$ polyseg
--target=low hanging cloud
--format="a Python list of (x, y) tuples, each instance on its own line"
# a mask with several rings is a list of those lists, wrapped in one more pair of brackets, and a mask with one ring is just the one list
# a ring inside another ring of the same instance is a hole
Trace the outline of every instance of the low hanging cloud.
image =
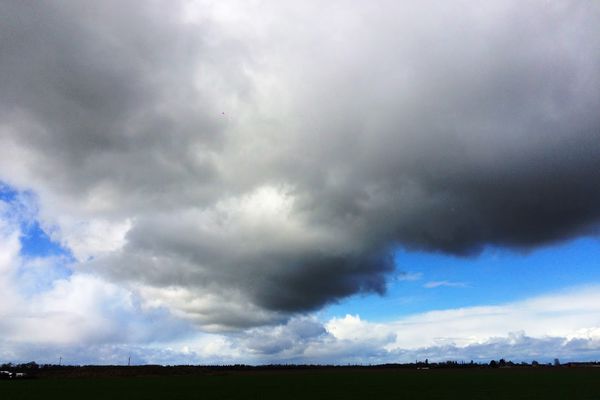
[[(43, 335), (36, 335), (45, 322), (42, 318), (33, 318), (27, 327), (3, 320), (3, 336), (0, 340), (0, 358), (15, 362), (35, 360), (39, 362), (57, 362), (59, 355), (68, 364), (96, 363), (107, 364), (125, 364), (131, 356), (132, 363), (175, 364), (238, 364), (300, 363), (343, 364), (411, 363), (415, 360), (445, 361), (449, 360), (487, 362), (493, 359), (548, 362), (558, 357), (562, 362), (598, 359), (600, 355), (600, 306), (598, 286), (574, 288), (510, 303), (442, 310), (410, 315), (395, 320), (374, 322), (355, 315), (338, 316), (323, 322), (315, 316), (298, 316), (276, 326), (257, 327), (226, 335), (201, 333), (173, 335), (163, 332), (153, 337), (147, 335), (149, 329), (139, 329), (144, 318), (156, 321), (150, 313), (130, 314), (130, 306), (122, 301), (113, 308), (129, 318), (121, 326), (119, 334), (107, 340), (94, 340), (83, 324), (69, 326), (75, 328), (71, 335), (65, 335), (58, 329), (45, 329)], [(73, 307), (85, 312), (89, 321), (98, 320), (98, 311), (89, 315), (90, 307), (74, 301)], [(136, 327), (147, 336), (136, 337), (130, 327)], [(111, 329), (109, 325), (96, 333), (102, 335)], [(57, 296), (58, 290), (53, 290), (47, 296)], [(96, 292), (103, 285), (95, 281)], [(91, 287), (83, 285), (82, 291)]]
[(391, 253), (396, 246), (462, 255), (473, 254), (487, 244), (526, 249), (597, 232), (600, 215), (600, 113), (600, 5), (593, 2), (492, 1), (481, 4), (434, 1), (412, 4), (383, 1), (371, 2), (202, 2), (6, 2), (1, 5), (0, 54), (0, 179), (18, 190), (31, 190), (38, 197), (40, 223), (52, 238), (71, 251), (81, 271), (93, 271), (140, 294), (148, 303), (163, 306), (209, 330), (237, 329), (276, 322), (359, 292), (384, 293), (387, 276), (395, 269)]

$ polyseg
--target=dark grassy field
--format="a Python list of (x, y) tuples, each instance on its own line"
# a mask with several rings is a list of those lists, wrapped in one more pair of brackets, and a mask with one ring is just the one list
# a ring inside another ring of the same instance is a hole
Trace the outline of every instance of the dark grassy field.
[(443, 399), (600, 399), (600, 368), (550, 368), (476, 369), (401, 370), (355, 370), (349, 369), (270, 371), (230, 371), (177, 375), (114, 377), (104, 376), (88, 377), (41, 376), (35, 379), (25, 380), (0, 381), (0, 399), (26, 399), (247, 399)]

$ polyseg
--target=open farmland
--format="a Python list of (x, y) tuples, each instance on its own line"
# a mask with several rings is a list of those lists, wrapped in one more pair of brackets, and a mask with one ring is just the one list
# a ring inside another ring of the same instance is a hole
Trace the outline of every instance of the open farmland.
[(81, 374), (67, 373), (43, 374), (34, 379), (24, 380), (0, 381), (0, 398), (5, 399), (242, 399), (455, 399), (600, 399), (600, 368), (528, 368), (494, 369), (487, 368), (419, 370), (411, 369), (356, 369), (350, 368), (270, 370), (182, 369), (137, 370), (136, 374), (124, 374), (125, 369), (116, 369), (113, 374), (109, 369), (100, 368), (93, 370), (80, 370)]

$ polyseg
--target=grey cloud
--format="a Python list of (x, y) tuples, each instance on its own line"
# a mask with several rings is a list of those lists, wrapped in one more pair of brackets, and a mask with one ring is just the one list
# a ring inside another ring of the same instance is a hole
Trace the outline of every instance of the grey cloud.
[(58, 239), (69, 234), (64, 216), (83, 222), (94, 220), (131, 224), (124, 247), (82, 266), (96, 269), (112, 279), (159, 290), (154, 296), (204, 326), (232, 328), (279, 321), (292, 313), (314, 309), (357, 292), (384, 292), (386, 278), (394, 269), (391, 253), (396, 246), (466, 255), (489, 244), (525, 249), (596, 232), (600, 215), (600, 113), (600, 31), (600, 5), (589, 2), (542, 3), (490, 2), (481, 5), (434, 2), (412, 5), (384, 1), (367, 4), (363, 2), (301, 3), (266, 3), (259, 9), (235, 1), (228, 14), (200, 1), (195, 21), (181, 21), (184, 4), (169, 2), (109, 2), (3, 3), (0, 10), (6, 21), (0, 28), (0, 180), (38, 192), (45, 226), (58, 225)]
[[(203, 27), (194, 32), (178, 23), (176, 6), (165, 7), (166, 3), (152, 2), (141, 8), (133, 2), (72, 2), (39, 4), (22, 2), (2, 4), (2, 12), (6, 17), (2, 29), (2, 99), (0, 111), (5, 122), (12, 125), (19, 134), (4, 139), (31, 150), (30, 169), (31, 179), (39, 180), (63, 198), (75, 200), (70, 205), (77, 205), (102, 184), (118, 193), (121, 203), (117, 208), (137, 206), (152, 201), (156, 203), (162, 200), (161, 194), (176, 191), (185, 199), (187, 187), (209, 182), (215, 173), (210, 157), (193, 153), (195, 145), (205, 149), (220, 145), (223, 123), (215, 104), (205, 98), (205, 94), (194, 90), (193, 80), (198, 68), (210, 72), (212, 62), (223, 64), (231, 59), (216, 61), (219, 55), (209, 49)], [(236, 81), (235, 70), (226, 78)], [(244, 91), (243, 82), (235, 90)]]
[(270, 357), (277, 357), (284, 353), (292, 354), (296, 356), (303, 353), (310, 342), (315, 340), (319, 340), (329, 335), (322, 324), (315, 320), (307, 317), (293, 318), (288, 323), (276, 327), (258, 328), (248, 331), (238, 339), (238, 346), (242, 346), (247, 350), (249, 354), (253, 354), (263, 358), (267, 362)]

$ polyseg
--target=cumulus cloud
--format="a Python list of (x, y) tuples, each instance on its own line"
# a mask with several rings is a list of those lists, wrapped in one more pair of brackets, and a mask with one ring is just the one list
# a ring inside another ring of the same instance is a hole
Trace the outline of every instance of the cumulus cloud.
[[(587, 360), (597, 358), (600, 353), (600, 311), (597, 287), (584, 287), (494, 306), (483, 306), (444, 310), (422, 313), (386, 322), (371, 322), (354, 315), (332, 318), (324, 323), (322, 331), (314, 319), (296, 319), (274, 330), (259, 328), (246, 333), (253, 339), (239, 342), (248, 348), (254, 343), (263, 344), (254, 351), (271, 360), (290, 362), (351, 363), (365, 364), (370, 363), (405, 362), (428, 358), (435, 361), (456, 360), (473, 360), (486, 362), (492, 359), (504, 358), (519, 361), (549, 361), (556, 357), (567, 360)], [(309, 334), (298, 334), (308, 330)]]
[(164, 307), (143, 307), (134, 293), (90, 273), (74, 273), (66, 266), (70, 262), (67, 257), (61, 256), (34, 257), (23, 254), (21, 250), (22, 221), (15, 217), (13, 204), (0, 200), (0, 286), (3, 296), (0, 306), (0, 355), (3, 359), (22, 360), (35, 349), (48, 348), (39, 353), (38, 357), (45, 357), (50, 349), (74, 352), (74, 348), (101, 346), (126, 346), (136, 342), (146, 343), (179, 337), (188, 333), (189, 325), (173, 317)]
[(210, 330), (234, 329), (277, 322), (358, 292), (384, 292), (386, 278), (394, 269), (390, 251), (397, 246), (468, 255), (489, 244), (525, 249), (597, 231), (600, 214), (600, 186), (596, 184), (600, 167), (600, 53), (600, 6), (593, 2), (494, 1), (481, 4), (436, 1), (408, 4), (381, 0), (374, 2), (196, 2), (7, 2), (0, 5), (3, 23), (0, 27), (0, 179), (17, 188), (37, 193), (41, 226), (81, 262), (77, 268), (93, 270), (113, 282), (123, 282), (150, 302), (156, 302)]
[(320, 322), (313, 318), (304, 318), (291, 319), (287, 324), (278, 326), (274, 328), (256, 328), (248, 331), (241, 337), (240, 344), (248, 350), (249, 354), (255, 354), (264, 357), (265, 360), (275, 355), (279, 358), (288, 354), (296, 359), (300, 359), (299, 355), (303, 353), (311, 341), (318, 340), (326, 335), (327, 331)]
[[(449, 349), (459, 354), (471, 354), (473, 359), (493, 358), (492, 352), (496, 351), (496, 357), (500, 357), (507, 352), (511, 352), (513, 358), (525, 357), (536, 351), (534, 345), (527, 350), (527, 342), (542, 344), (548, 349), (547, 355), (554, 350), (550, 347), (555, 344), (562, 355), (568, 353), (568, 349), (576, 347), (576, 343), (585, 343), (589, 346), (588, 350), (598, 351), (598, 342), (600, 331), (600, 313), (598, 287), (583, 287), (532, 298), (512, 303), (490, 306), (479, 306), (426, 312), (387, 322), (375, 323), (363, 320), (358, 316), (348, 315), (344, 317), (331, 319), (326, 325), (328, 332), (340, 340), (347, 340), (366, 344), (378, 339), (381, 347), (391, 352), (427, 352), (439, 354), (433, 359), (443, 359), (441, 351)], [(475, 349), (483, 351), (479, 356), (475, 356)], [(523, 350), (520, 357), (518, 349)]]

